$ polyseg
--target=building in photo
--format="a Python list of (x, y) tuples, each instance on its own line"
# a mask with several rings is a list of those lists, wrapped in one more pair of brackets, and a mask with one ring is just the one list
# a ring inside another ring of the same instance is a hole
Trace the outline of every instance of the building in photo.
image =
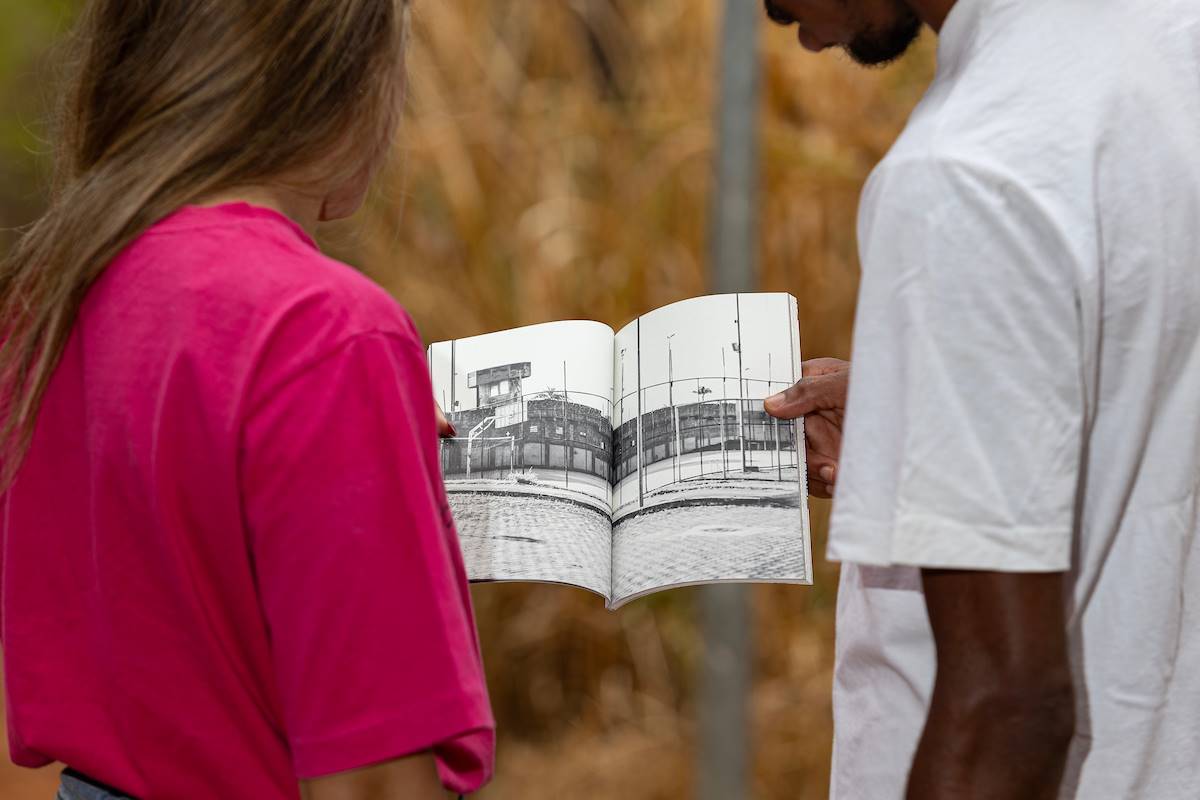
[(449, 411), (448, 416), (459, 432), (458, 438), (444, 441), (441, 450), (442, 471), (445, 478), (502, 479), (533, 469), (539, 471), (539, 477), (554, 477), (559, 470), (568, 484), (571, 471), (611, 481), (611, 421), (592, 405), (571, 401), (570, 391), (550, 390), (526, 394), (522, 382), (530, 376), (531, 365), (528, 361), (485, 368), (469, 374), (468, 386), (476, 390), (477, 409)]

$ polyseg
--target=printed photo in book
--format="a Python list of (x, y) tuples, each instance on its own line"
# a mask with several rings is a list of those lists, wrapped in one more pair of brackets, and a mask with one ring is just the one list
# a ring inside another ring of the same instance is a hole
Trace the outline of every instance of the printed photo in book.
[(540, 581), (575, 585), (601, 594), (610, 608), (667, 587), (728, 581), (812, 583), (802, 422), (777, 421), (763, 411), (763, 399), (799, 380), (801, 359), (796, 300), (779, 292), (698, 297), (655, 309), (617, 331), (591, 320), (553, 322), (435, 344), (428, 351), (435, 394), (458, 434), (441, 442), (441, 467), (471, 581)]

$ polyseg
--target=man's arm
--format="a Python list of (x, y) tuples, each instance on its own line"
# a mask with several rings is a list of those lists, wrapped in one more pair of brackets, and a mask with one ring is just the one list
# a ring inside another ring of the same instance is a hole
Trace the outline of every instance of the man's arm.
[(928, 570), (923, 571), (924, 592), (937, 649), (937, 675), (929, 713), (908, 782), (908, 800), (1052, 800), (1056, 798), (1074, 728), (1074, 699), (1064, 620), (1063, 573), (1012, 573)]
[(430, 753), (421, 754), (301, 782), (300, 786), (302, 800), (441, 800), (450, 796), (440, 783), (436, 769), (434, 756)]

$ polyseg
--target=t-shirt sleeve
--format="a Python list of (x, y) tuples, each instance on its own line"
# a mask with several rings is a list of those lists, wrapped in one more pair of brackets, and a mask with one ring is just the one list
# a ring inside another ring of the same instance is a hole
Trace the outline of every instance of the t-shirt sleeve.
[(995, 174), (948, 159), (915, 158), (880, 168), (865, 193), (860, 225), (863, 266), (842, 463), (831, 528), (829, 558), (862, 563), (1007, 571), (1061, 571), (1070, 567), (1085, 415), (1077, 268), (1051, 215), (1024, 187)]
[(249, 413), (243, 428), (242, 475), (244, 504), (259, 594), (270, 642), (284, 730), (299, 778), (325, 775), (434, 749), (444, 785), (455, 791), (473, 791), (491, 775), (493, 728), (464, 570), (438, 467), (434, 405), (424, 356), (415, 341), (395, 333), (363, 333), (337, 345), (276, 385)]

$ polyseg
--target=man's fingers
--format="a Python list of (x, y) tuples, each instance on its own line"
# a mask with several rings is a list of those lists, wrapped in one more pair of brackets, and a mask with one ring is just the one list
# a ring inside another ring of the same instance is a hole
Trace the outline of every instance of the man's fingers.
[(829, 406), (832, 396), (828, 386), (826, 377), (818, 376), (803, 379), (782, 392), (767, 398), (764, 403), (764, 407), (768, 414), (783, 419), (793, 419)]
[(801, 374), (806, 377), (813, 377), (821, 375), (848, 371), (849, 367), (849, 362), (840, 359), (832, 358), (817, 358), (808, 360), (803, 362)]
[(829, 457), (835, 464), (840, 454), (842, 435), (841, 430), (835, 422), (826, 417), (824, 413), (805, 416), (804, 429), (807, 449), (810, 455), (817, 455)]
[(841, 431), (829, 412), (823, 412), (805, 417), (806, 456), (810, 483), (810, 493), (820, 497), (831, 497), (837, 479), (841, 440)]
[(794, 419), (801, 416), (823, 410), (843, 410), (845, 405), (848, 370), (842, 370), (803, 378), (785, 391), (768, 398), (764, 403), (765, 410), (773, 416), (783, 419)]
[(838, 468), (837, 462), (831, 459), (818, 454), (811, 454), (808, 459), (808, 472), (810, 479), (832, 486), (836, 483)]

